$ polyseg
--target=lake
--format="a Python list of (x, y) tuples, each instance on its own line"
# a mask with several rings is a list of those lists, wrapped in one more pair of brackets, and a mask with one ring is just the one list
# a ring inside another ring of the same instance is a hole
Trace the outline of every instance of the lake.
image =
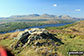
[(38, 26), (31, 26), (27, 28), (14, 30), (12, 31), (0, 33), (2, 34), (14, 32), (19, 31), (24, 31), (25, 29), (34, 28), (39, 28), (52, 27), (56, 27), (63, 26), (69, 24), (73, 24), (71, 23), (60, 23), (56, 24), (49, 24)]

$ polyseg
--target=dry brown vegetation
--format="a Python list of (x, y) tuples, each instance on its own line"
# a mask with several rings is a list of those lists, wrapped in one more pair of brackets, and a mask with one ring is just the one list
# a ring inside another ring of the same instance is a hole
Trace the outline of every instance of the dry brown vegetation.
[(19, 32), (16, 32), (12, 33), (0, 34), (0, 40), (7, 39), (11, 39), (15, 37), (17, 37), (17, 36)]
[(13, 34), (12, 32), (8, 38), (12, 38), (17, 37), (17, 36), (19, 32), (14, 32)]

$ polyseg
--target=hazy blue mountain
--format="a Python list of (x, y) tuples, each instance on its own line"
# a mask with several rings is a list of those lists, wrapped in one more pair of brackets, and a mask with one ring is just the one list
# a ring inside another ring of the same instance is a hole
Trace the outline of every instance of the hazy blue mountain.
[(27, 16), (29, 16), (34, 17), (41, 16), (38, 14), (31, 14)]
[(44, 15), (39, 15), (42, 17), (57, 17), (55, 15), (43, 14)]
[(81, 18), (71, 17), (67, 15), (61, 15), (59, 16), (46, 14), (38, 15), (40, 14), (30, 14), (28, 15), (15, 15), (8, 17), (5, 18), (1, 17), (0, 19), (8, 19), (12, 20), (10, 19), (15, 20), (24, 20), (22, 19), (30, 20), (34, 20), (45, 19), (49, 20), (58, 19), (63, 19), (76, 20), (83, 20), (84, 18)]
[(62, 15), (58, 17), (61, 19), (73, 19), (73, 18), (67, 15)]

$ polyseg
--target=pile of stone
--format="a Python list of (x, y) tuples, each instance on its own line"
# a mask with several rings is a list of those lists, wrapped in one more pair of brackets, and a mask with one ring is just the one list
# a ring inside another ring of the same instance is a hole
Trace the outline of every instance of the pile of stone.
[(42, 45), (38, 42), (37, 41), (38, 40), (47, 39), (55, 41), (59, 41), (59, 40), (55, 38), (52, 34), (50, 34), (47, 30), (38, 28), (30, 28), (32, 29), (27, 29), (22, 32), (20, 32), (17, 36), (17, 42), (15, 42), (15, 45), (13, 47), (17, 49), (19, 47), (23, 48), (27, 46), (28, 45), (29, 45), (34, 41), (36, 41), (36, 42), (33, 43), (37, 45)]
[(47, 30), (38, 28), (30, 28), (32, 29), (27, 29), (22, 32), (20, 32), (17, 36), (17, 41), (15, 45), (15, 49), (16, 48), (21, 46), (22, 47), (24, 47), (29, 44), (34, 40), (42, 39), (47, 38), (48, 35), (49, 37), (49, 32)]

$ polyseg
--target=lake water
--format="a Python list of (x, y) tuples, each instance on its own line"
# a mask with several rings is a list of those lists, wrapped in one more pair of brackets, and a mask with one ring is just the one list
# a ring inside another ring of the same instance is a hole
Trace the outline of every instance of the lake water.
[(34, 28), (40, 28), (51, 27), (56, 27), (63, 26), (69, 24), (73, 24), (71, 23), (60, 23), (58, 24), (48, 24), (40, 26), (32, 26), (27, 28), (14, 30), (12, 31), (1, 33), (2, 34), (13, 32), (20, 31), (24, 31), (25, 29)]

